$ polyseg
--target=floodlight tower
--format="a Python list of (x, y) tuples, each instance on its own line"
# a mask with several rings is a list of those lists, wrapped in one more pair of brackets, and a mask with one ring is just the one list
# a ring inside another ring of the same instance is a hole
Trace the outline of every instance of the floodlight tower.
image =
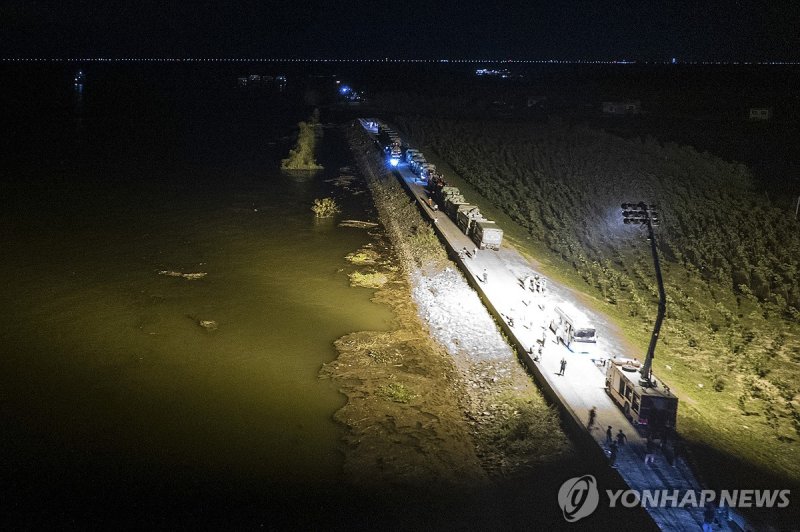
[(648, 239), (651, 245), (651, 250), (654, 263), (659, 293), (658, 312), (644, 364), (640, 370), (641, 378), (640, 385), (648, 387), (653, 386), (652, 375), (652, 362), (656, 345), (666, 308), (666, 299), (655, 236), (653, 227), (659, 225), (659, 219), (656, 205), (649, 205), (641, 202), (637, 204), (629, 203), (622, 203), (623, 217), (623, 223), (630, 224), (646, 225), (648, 230)]

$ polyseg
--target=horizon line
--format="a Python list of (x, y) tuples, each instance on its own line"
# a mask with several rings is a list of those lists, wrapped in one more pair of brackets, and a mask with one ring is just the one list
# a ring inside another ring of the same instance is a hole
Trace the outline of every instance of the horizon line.
[(434, 63), (447, 64), (451, 63), (464, 64), (582, 64), (649, 65), (776, 65), (800, 65), (800, 60), (791, 61), (779, 60), (737, 61), (704, 60), (686, 61), (674, 59), (666, 60), (640, 60), (618, 59), (611, 60), (537, 59), (451, 59), (379, 58), (291, 58), (287, 57), (267, 58), (254, 57), (240, 58), (233, 57), (223, 58), (206, 57), (192, 58), (148, 57), (115, 57), (111, 58), (99, 57), (2, 57), (0, 62), (14, 62), (83, 63), (126, 62), (191, 63), (195, 62), (226, 63)]

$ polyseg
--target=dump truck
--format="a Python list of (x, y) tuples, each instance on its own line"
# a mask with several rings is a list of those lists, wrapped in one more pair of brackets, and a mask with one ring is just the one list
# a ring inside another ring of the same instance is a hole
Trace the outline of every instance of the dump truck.
[(420, 151), (415, 149), (410, 148), (406, 150), (405, 155), (405, 161), (406, 163), (410, 163), (414, 156), (419, 155), (421, 156), (422, 154)]
[(480, 220), (474, 222), (471, 238), (480, 249), (486, 249), (499, 250), (502, 242), (503, 232), (494, 221), (484, 220)]
[(409, 165), (411, 170), (414, 174), (418, 174), (420, 169), (421, 165), (427, 162), (425, 157), (420, 154), (413, 157)]
[(463, 199), (463, 197), (457, 187), (443, 187), (440, 191), (438, 197), (440, 203), (443, 206), (450, 200), (454, 198)]
[(420, 179), (427, 181), (429, 179), (430, 175), (436, 172), (436, 166), (430, 163), (423, 163), (420, 168), (419, 175)]
[(461, 194), (456, 195), (452, 195), (447, 197), (444, 202), (444, 209), (448, 216), (455, 222), (457, 218), (457, 213), (460, 206), (468, 204), (468, 203)]
[(467, 203), (459, 206), (456, 215), (456, 220), (457, 226), (461, 229), (464, 234), (469, 235), (475, 221), (483, 218), (477, 206)]

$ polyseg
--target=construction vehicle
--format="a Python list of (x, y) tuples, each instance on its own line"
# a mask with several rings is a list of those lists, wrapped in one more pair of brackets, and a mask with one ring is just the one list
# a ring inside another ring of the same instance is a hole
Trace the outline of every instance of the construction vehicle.
[(499, 228), (495, 222), (487, 220), (476, 220), (473, 226), (472, 232), (470, 236), (477, 246), (481, 249), (486, 249), (499, 250), (502, 242), (503, 235), (503, 231)]
[(456, 215), (456, 223), (459, 228), (464, 234), (469, 235), (473, 225), (476, 220), (482, 220), (483, 218), (478, 207), (470, 204), (463, 204), (458, 207)]
[(421, 165), (427, 162), (425, 158), (422, 154), (419, 154), (414, 156), (409, 164), (411, 171), (415, 174), (419, 174), (420, 169)]
[(461, 194), (456, 195), (451, 195), (446, 198), (444, 202), (444, 209), (447, 214), (454, 222), (457, 221), (457, 214), (459, 207), (463, 205), (469, 204)]
[(419, 155), (421, 156), (422, 154), (420, 151), (415, 149), (410, 148), (406, 150), (405, 155), (405, 161), (406, 163), (410, 163), (414, 156)]
[(659, 382), (653, 377), (648, 386), (643, 386), (641, 380), (641, 363), (635, 359), (617, 357), (607, 360), (605, 388), (608, 394), (632, 423), (641, 426), (647, 426), (650, 436), (658, 438), (666, 430), (673, 429), (676, 425), (678, 399), (667, 386)]

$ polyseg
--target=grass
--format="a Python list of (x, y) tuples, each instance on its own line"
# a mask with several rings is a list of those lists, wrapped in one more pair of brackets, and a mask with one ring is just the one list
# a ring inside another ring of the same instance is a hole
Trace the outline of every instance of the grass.
[(401, 383), (394, 382), (379, 386), (377, 393), (380, 396), (397, 403), (407, 404), (417, 397), (407, 386)]

